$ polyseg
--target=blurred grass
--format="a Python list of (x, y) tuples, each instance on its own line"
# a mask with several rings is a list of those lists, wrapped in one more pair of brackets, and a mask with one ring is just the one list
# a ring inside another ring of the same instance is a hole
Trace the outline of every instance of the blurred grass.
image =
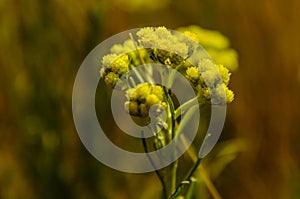
[[(164, 1), (164, 4), (149, 8), (140, 1), (138, 5), (131, 9), (120, 5), (125, 4), (130, 6), (134, 0), (127, 4), (119, 0), (111, 1), (70, 1), (0, 0), (0, 172), (0, 198), (6, 199), (27, 198), (76, 198), (80, 199), (107, 198), (157, 198), (159, 193), (158, 181), (153, 174), (126, 174), (109, 169), (98, 162), (86, 151), (78, 138), (72, 119), (71, 104), (71, 95), (74, 78), (81, 63), (90, 50), (106, 38), (121, 31), (136, 27), (164, 25), (172, 29), (193, 24), (221, 31), (229, 38), (234, 48), (238, 51), (240, 59), (239, 68), (232, 76), (231, 88), (236, 92), (236, 101), (228, 107), (228, 118), (220, 141), (227, 141), (236, 138), (247, 141), (247, 150), (241, 150), (224, 169), (215, 165), (207, 168), (223, 198), (253, 198), (257, 199), (280, 198), (299, 198), (300, 190), (299, 160), (300, 152), (299, 142), (300, 138), (299, 90), (300, 84), (298, 77), (300, 66), (298, 60), (300, 49), (299, 1), (293, 0), (284, 1), (276, 0), (251, 1), (231, 0), (216, 1), (210, 0)], [(218, 147), (207, 159), (207, 167), (213, 158), (218, 158)], [(209, 170), (216, 167), (215, 171)]]

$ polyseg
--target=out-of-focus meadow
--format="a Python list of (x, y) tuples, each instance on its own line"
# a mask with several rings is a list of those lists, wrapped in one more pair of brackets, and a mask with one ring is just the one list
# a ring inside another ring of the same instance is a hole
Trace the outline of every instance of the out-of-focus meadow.
[[(86, 55), (97, 45), (108, 37), (125, 30), (138, 27), (163, 25), (172, 29), (189, 25), (199, 25), (203, 27), (220, 31), (230, 39), (232, 47), (239, 53), (239, 67), (232, 75), (231, 88), (236, 93), (235, 101), (229, 105), (225, 127), (219, 143), (214, 151), (206, 158), (212, 162), (204, 166), (222, 197), (226, 199), (280, 199), (300, 197), (300, 107), (300, 66), (299, 62), (300, 48), (300, 2), (295, 0), (284, 1), (280, 0), (245, 1), (239, 0), (188, 0), (184, 1), (158, 0), (147, 1), (139, 0), (90, 0), (86, 1), (56, 0), (49, 1), (27, 0), (0, 0), (0, 199), (20, 199), (61, 198), (92, 199), (97, 198), (120, 199), (156, 198), (161, 188), (154, 173), (142, 174), (129, 174), (116, 171), (105, 166), (92, 157), (81, 143), (73, 123), (71, 101), (73, 83), (77, 71)], [(212, 198), (208, 191), (203, 191), (203, 198)], [(218, 147), (227, 151), (217, 152)], [(215, 158), (219, 160), (212, 164)], [(108, 126), (110, 121), (105, 121)]]

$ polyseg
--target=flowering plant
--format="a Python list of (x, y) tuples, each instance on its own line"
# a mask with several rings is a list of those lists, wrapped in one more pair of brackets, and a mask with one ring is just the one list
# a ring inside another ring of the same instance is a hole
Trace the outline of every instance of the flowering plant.
[[(125, 93), (126, 99), (124, 105), (124, 109), (132, 118), (137, 123), (144, 126), (154, 122), (149, 128), (154, 138), (152, 142), (154, 150), (162, 149), (174, 140), (176, 136), (182, 133), (184, 127), (193, 116), (193, 106), (201, 109), (206, 106), (223, 105), (232, 102), (234, 98), (234, 93), (228, 88), (231, 72), (221, 62), (232, 64), (230, 69), (233, 70), (237, 67), (237, 56), (234, 50), (229, 48), (229, 43), (226, 37), (217, 32), (205, 30), (195, 26), (177, 29), (184, 33), (173, 32), (163, 27), (152, 27), (142, 28), (122, 44), (116, 44), (110, 48), (110, 53), (101, 58), (101, 62), (102, 66), (100, 71), (101, 77), (108, 86)], [(162, 185), (163, 191), (162, 198), (192, 198), (193, 186), (191, 186), (195, 181), (193, 175), (200, 163), (201, 158), (198, 158), (185, 177), (178, 181), (177, 175), (178, 163), (179, 159), (172, 162), (169, 167), (155, 171)], [(188, 81), (190, 86), (195, 93), (195, 97), (182, 103), (173, 92), (172, 86), (177, 83), (177, 73), (181, 74)], [(148, 153), (150, 149), (146, 137), (141, 137), (145, 152)], [(210, 57), (203, 48), (199, 48), (199, 44), (203, 45), (216, 61), (216, 64)], [(156, 70), (156, 65), (161, 66), (162, 70)], [(149, 158), (155, 168), (155, 161)], [(174, 148), (173, 155), (179, 152)], [(143, 66), (143, 71), (139, 70), (139, 66)], [(155, 81), (159, 75), (160, 82)]]

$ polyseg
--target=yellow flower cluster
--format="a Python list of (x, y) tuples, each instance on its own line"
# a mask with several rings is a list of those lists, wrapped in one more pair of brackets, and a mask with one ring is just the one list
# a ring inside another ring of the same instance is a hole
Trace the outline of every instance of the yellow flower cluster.
[[(219, 32), (210, 30), (203, 29), (198, 26), (190, 26), (178, 29), (185, 34), (180, 34), (171, 31), (163, 27), (150, 27), (140, 29), (136, 34), (138, 40), (136, 44), (130, 38), (121, 44), (115, 44), (110, 50), (111, 54), (106, 55), (102, 59), (102, 66), (100, 73), (106, 84), (114, 88), (121, 77), (131, 69), (145, 63), (160, 63), (175, 69), (184, 74), (191, 83), (198, 94), (200, 103), (211, 104), (219, 104), (232, 102), (234, 98), (234, 94), (228, 87), (231, 75), (230, 70), (234, 70), (237, 66), (237, 54), (230, 46), (229, 40)], [(155, 86), (145, 83), (134, 89), (129, 87), (135, 86), (138, 82), (129, 82), (132, 84), (124, 83), (128, 85), (119, 84), (122, 90), (126, 90), (129, 95), (126, 105), (128, 112), (132, 115), (143, 117), (148, 116), (150, 107), (155, 104), (165, 107), (166, 103), (163, 100), (163, 91), (161, 86)], [(210, 59), (203, 57), (201, 53), (199, 55), (199, 44), (205, 48), (214, 61)], [(141, 83), (147, 80), (141, 75)], [(190, 63), (197, 60), (198, 64), (191, 65)], [(133, 78), (129, 80), (135, 81)]]
[(150, 58), (154, 61), (157, 61), (170, 67), (175, 68), (183, 64), (184, 60), (188, 55), (189, 49), (188, 45), (184, 42), (177, 36), (173, 35), (168, 29), (164, 27), (160, 27), (156, 28), (148, 27), (149, 28), (144, 28), (138, 31), (137, 34), (140, 43), (143, 47), (148, 48), (148, 53), (150, 54)]
[(190, 66), (192, 67), (187, 68), (186, 73), (187, 78), (195, 85), (199, 84), (200, 79), (200, 75), (197, 68), (194, 66)]
[(158, 85), (154, 85), (147, 83), (143, 83), (136, 88), (130, 89), (127, 92), (127, 97), (128, 101), (125, 104), (125, 108), (129, 113), (130, 114), (134, 116), (144, 117), (148, 117), (150, 107), (154, 105), (159, 105), (161, 106), (157, 106), (157, 110), (155, 110), (158, 115), (162, 112), (162, 107), (165, 108), (168, 106), (164, 100), (164, 94), (163, 89), (162, 87)]
[(203, 60), (199, 62), (198, 67), (191, 66), (186, 69), (186, 78), (190, 81), (197, 91), (199, 95), (199, 101), (202, 103), (220, 104), (223, 103), (226, 96), (226, 102), (228, 103), (232, 102), (234, 98), (234, 94), (227, 86), (230, 80), (230, 76), (231, 74), (227, 68), (222, 65), (216, 65), (211, 61), (207, 60)]
[(129, 56), (126, 54), (121, 55), (119, 56), (116, 54), (108, 54), (102, 58), (102, 64), (103, 66), (100, 71), (101, 77), (104, 78), (105, 83), (110, 86), (113, 87), (115, 86), (121, 76), (129, 71), (129, 67), (130, 61)]

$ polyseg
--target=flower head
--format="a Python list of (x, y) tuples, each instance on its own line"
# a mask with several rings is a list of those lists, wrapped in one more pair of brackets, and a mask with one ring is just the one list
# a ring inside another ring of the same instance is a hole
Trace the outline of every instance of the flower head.
[(200, 75), (198, 69), (194, 66), (190, 67), (186, 70), (186, 77), (194, 84), (198, 84), (200, 79)]
[(216, 88), (215, 87), (213, 91), (214, 93), (214, 97), (212, 99), (212, 104), (218, 104), (227, 103), (225, 102), (230, 103), (232, 102), (234, 98), (234, 94), (233, 93), (227, 86), (223, 84), (219, 84)]
[(115, 54), (108, 54), (102, 58), (102, 67), (100, 71), (101, 77), (105, 79), (104, 80), (106, 84), (114, 88), (118, 81), (121, 76), (129, 71), (129, 67), (130, 61), (129, 56), (126, 54), (119, 56)]
[(156, 43), (157, 40), (159, 39), (157, 35), (154, 30), (155, 29), (151, 27), (141, 28), (137, 33), (138, 38), (139, 36), (139, 41), (143, 46), (148, 47)]
[(117, 83), (119, 79), (119, 76), (116, 74), (112, 72), (109, 72), (106, 76), (105, 74), (104, 80), (106, 84), (112, 87), (114, 87)]
[(156, 110), (156, 114), (160, 114), (162, 112), (161, 108), (163, 107), (167, 107), (166, 103), (164, 100), (164, 95), (162, 87), (158, 85), (152, 85), (148, 83), (140, 84), (137, 88), (128, 90), (127, 93), (127, 97), (128, 101), (125, 104), (125, 108), (129, 113), (130, 114), (134, 116), (138, 116), (144, 118), (144, 117), (148, 117), (149, 113), (150, 107), (154, 105), (159, 105)]
[(229, 83), (231, 74), (227, 68), (222, 65), (218, 65), (219, 72), (223, 81), (225, 85), (229, 85), (227, 84)]
[(183, 63), (188, 54), (189, 50), (187, 43), (181, 40), (181, 38), (176, 35), (171, 33), (167, 28), (163, 27), (156, 28), (144, 28), (137, 32), (137, 35), (139, 39), (140, 44), (144, 47), (150, 49), (149, 53), (154, 61), (158, 60), (161, 63), (171, 67), (175, 68)]
[(213, 63), (210, 59), (203, 59), (198, 62), (198, 67), (190, 65), (186, 70), (186, 75), (187, 79), (191, 82), (195, 89), (198, 93), (200, 103), (209, 104), (218, 104), (229, 103), (233, 101), (234, 97), (233, 93), (227, 86), (230, 80), (230, 73), (228, 69), (222, 65), (217, 65)]

